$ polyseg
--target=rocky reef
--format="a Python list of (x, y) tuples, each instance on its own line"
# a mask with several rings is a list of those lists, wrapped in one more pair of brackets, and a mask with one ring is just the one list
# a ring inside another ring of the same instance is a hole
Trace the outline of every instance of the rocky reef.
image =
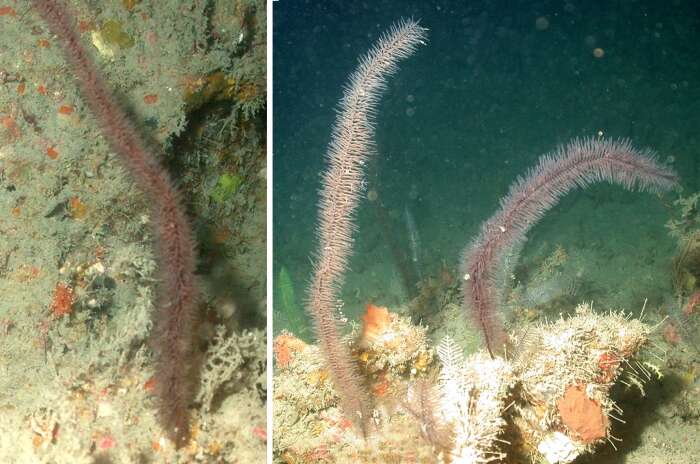
[(286, 331), (275, 339), (274, 421), (275, 427), (273, 446), (276, 462), (437, 462), (444, 463), (529, 462), (568, 463), (582, 455), (593, 453), (608, 442), (612, 446), (623, 437), (614, 436), (615, 422), (624, 422), (625, 412), (615, 403), (611, 390), (618, 384), (644, 395), (644, 384), (662, 375), (649, 358), (648, 339), (654, 327), (623, 312), (598, 313), (588, 304), (580, 304), (569, 317), (525, 327), (510, 334), (511, 352), (492, 359), (484, 349), (465, 357), (462, 348), (447, 336), (434, 348), (425, 327), (412, 324), (406, 317), (369, 304), (362, 323), (344, 340), (358, 364), (375, 401), (371, 422), (373, 430), (365, 441), (340, 410), (338, 398), (318, 347), (304, 342)]

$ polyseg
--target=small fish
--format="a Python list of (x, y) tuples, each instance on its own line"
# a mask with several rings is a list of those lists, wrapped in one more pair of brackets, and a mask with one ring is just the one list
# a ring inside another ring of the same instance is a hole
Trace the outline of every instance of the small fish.
[(404, 213), (409, 240), (411, 255), (411, 259), (414, 264), (414, 267), (420, 280), (422, 280), (422, 273), (419, 265), (420, 249), (420, 237), (413, 216), (406, 204), (404, 208)]

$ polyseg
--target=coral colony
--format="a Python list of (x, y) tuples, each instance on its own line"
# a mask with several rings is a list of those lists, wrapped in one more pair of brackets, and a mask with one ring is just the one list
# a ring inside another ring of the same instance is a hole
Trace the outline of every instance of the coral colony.
[(74, 30), (75, 21), (62, 3), (50, 0), (34, 0), (33, 5), (62, 45), (66, 60), (70, 64), (86, 102), (99, 123), (105, 138), (114, 152), (118, 154), (150, 201), (151, 214), (160, 266), (160, 300), (154, 315), (154, 347), (158, 358), (154, 388), (160, 400), (160, 415), (164, 428), (178, 445), (184, 444), (189, 433), (188, 405), (192, 398), (194, 386), (191, 365), (193, 353), (193, 324), (195, 317), (197, 293), (194, 276), (195, 258), (194, 244), (180, 196), (166, 170), (160, 166), (158, 158), (147, 145), (125, 112), (115, 100), (96, 66)]
[(584, 139), (574, 141), (541, 158), (538, 164), (512, 185), (508, 194), (501, 202), (501, 209), (489, 220), (482, 225), (480, 234), (465, 250), (463, 273), (465, 301), (470, 308), (476, 324), (482, 331), (486, 347), (492, 357), (496, 351), (501, 350), (506, 340), (505, 333), (499, 322), (496, 314), (498, 287), (496, 277), (498, 265), (506, 252), (525, 239), (525, 234), (562, 196), (575, 187), (584, 188), (593, 183), (604, 181), (619, 184), (630, 190), (636, 188), (652, 192), (668, 190), (676, 184), (677, 178), (670, 169), (659, 165), (652, 154), (635, 150), (628, 141), (618, 141)]
[(371, 410), (369, 397), (361, 383), (359, 374), (350, 354), (343, 345), (336, 318), (333, 313), (352, 245), (353, 217), (362, 192), (363, 166), (374, 151), (373, 132), (373, 119), (376, 105), (384, 88), (387, 77), (397, 71), (397, 62), (411, 55), (419, 44), (424, 43), (427, 31), (413, 21), (402, 21), (390, 29), (360, 62), (359, 68), (353, 73), (340, 105), (340, 113), (333, 131), (332, 141), (327, 154), (329, 166), (322, 179), (318, 233), (319, 251), (314, 266), (314, 275), (309, 292), (309, 306), (317, 334), (336, 386), (339, 390), (344, 410), (359, 429), (366, 433)]
[(509, 334), (501, 324), (498, 313), (505, 303), (499, 300), (502, 287), (497, 278), (510, 260), (504, 259), (522, 244), (529, 229), (571, 189), (605, 181), (641, 191), (662, 192), (677, 185), (676, 173), (657, 162), (653, 154), (635, 149), (628, 140), (578, 139), (541, 158), (536, 166), (514, 182), (496, 214), (482, 225), (478, 235), (465, 250), (462, 268), (464, 303), (482, 337), (485, 349), (463, 359), (462, 349), (448, 337), (435, 349), (429, 345), (425, 327), (414, 326), (408, 318), (369, 304), (361, 331), (354, 328), (348, 339), (343, 336), (334, 310), (352, 246), (353, 216), (360, 198), (364, 163), (373, 153), (373, 115), (387, 76), (396, 71), (397, 60), (407, 57), (426, 41), (426, 30), (413, 20), (401, 20), (389, 29), (360, 61), (342, 98), (327, 157), (329, 165), (323, 176), (319, 214), (319, 242), (308, 303), (319, 344), (312, 346), (284, 331), (273, 344), (277, 367), (275, 378), (275, 456), (283, 462), (402, 462), (484, 463), (493, 461), (567, 463), (607, 442), (614, 446), (611, 421), (622, 421), (622, 411), (609, 395), (617, 381), (644, 393), (644, 382), (661, 375), (655, 365), (640, 358), (653, 328), (623, 312), (598, 313), (588, 304), (579, 305), (572, 316), (534, 326), (521, 327)]

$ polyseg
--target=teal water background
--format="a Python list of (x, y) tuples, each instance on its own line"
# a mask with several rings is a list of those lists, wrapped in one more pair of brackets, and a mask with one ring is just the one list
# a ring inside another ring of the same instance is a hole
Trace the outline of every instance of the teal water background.
[[(275, 332), (290, 325), (289, 310), (302, 319), (306, 287), (312, 271), (310, 258), (317, 246), (314, 234), (320, 174), (342, 90), (358, 59), (397, 18), (412, 17), (429, 29), (429, 44), (401, 63), (399, 72), (391, 78), (376, 115), (377, 159), (368, 166), (368, 189), (378, 193), (375, 202), (363, 199), (358, 210), (355, 248), (341, 296), (347, 318), (357, 320), (367, 302), (398, 308), (414, 295), (417, 275), (436, 276), (444, 269), (457, 272), (462, 250), (477, 233), (479, 225), (496, 211), (510, 184), (543, 154), (578, 136), (630, 137), (636, 147), (653, 149), (663, 162), (671, 163), (680, 175), (684, 196), (700, 189), (700, 11), (695, 1), (575, 1), (397, 2), (281, 1), (273, 2), (273, 222), (274, 278), (285, 268), (293, 288), (293, 305), (275, 292), (274, 315)], [(520, 263), (560, 245), (577, 260), (587, 284), (579, 296), (600, 306), (638, 310), (646, 298), (654, 311), (674, 303), (670, 265), (677, 246), (664, 227), (677, 193), (658, 197), (603, 184), (571, 192), (530, 232)], [(418, 263), (404, 260), (410, 254), (406, 210), (412, 214), (421, 241)]]

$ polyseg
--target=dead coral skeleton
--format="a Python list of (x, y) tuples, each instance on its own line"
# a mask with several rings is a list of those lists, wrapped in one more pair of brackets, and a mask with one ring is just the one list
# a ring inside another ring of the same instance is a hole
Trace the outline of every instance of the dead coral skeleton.
[(54, 441), (58, 432), (59, 424), (56, 413), (50, 408), (44, 407), (40, 407), (33, 412), (29, 418), (30, 428), (35, 436), (34, 442), (35, 446), (39, 446), (43, 443), (49, 443)]
[(202, 415), (207, 416), (213, 409), (215, 396), (232, 383), (246, 376), (246, 371), (240, 368), (254, 355), (261, 343), (256, 332), (245, 332), (240, 335), (228, 334), (225, 325), (218, 325), (212, 342), (207, 352), (205, 365), (202, 372), (200, 388), (197, 395), (196, 400), (202, 404)]

